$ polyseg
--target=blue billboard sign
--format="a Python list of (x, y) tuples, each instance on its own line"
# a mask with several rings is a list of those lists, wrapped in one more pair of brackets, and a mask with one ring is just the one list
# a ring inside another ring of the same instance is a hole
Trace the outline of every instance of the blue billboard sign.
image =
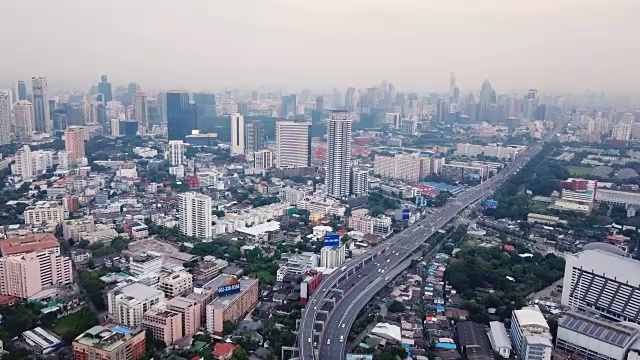
[(403, 209), (402, 212), (402, 220), (409, 220), (411, 214), (410, 209)]
[(329, 233), (324, 235), (324, 246), (333, 247), (339, 247), (340, 245), (340, 238), (338, 234), (336, 233)]
[(240, 282), (232, 284), (219, 286), (217, 290), (218, 292), (218, 296), (221, 297), (238, 293), (240, 292)]
[(492, 199), (489, 199), (484, 201), (484, 205), (489, 208), (493, 208), (491, 209), (497, 208), (498, 204), (498, 202)]

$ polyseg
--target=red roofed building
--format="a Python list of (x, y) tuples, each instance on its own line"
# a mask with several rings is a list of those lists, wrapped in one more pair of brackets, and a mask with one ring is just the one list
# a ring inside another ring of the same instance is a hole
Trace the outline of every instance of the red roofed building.
[(59, 253), (60, 244), (52, 233), (44, 233), (42, 234), (35, 234), (19, 237), (15, 237), (0, 241), (0, 250), (3, 257), (22, 254), (40, 250), (58, 250), (55, 252)]
[(515, 247), (512, 245), (507, 244), (503, 246), (503, 249), (507, 251), (515, 251)]
[(237, 344), (227, 343), (220, 343), (216, 344), (213, 351), (212, 350), (212, 355), (217, 359), (222, 360), (226, 360), (231, 358), (233, 354), (233, 351), (237, 348)]

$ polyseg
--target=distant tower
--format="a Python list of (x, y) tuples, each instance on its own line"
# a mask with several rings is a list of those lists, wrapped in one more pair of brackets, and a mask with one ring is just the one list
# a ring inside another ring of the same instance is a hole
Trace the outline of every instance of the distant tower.
[(11, 96), (10, 91), (0, 91), (0, 145), (5, 145), (11, 143), (11, 132), (12, 122), (11, 117), (12, 113)]
[(70, 154), (71, 161), (73, 165), (76, 165), (78, 159), (85, 157), (84, 134), (84, 129), (80, 127), (69, 127), (64, 131), (65, 143), (65, 148), (66, 152)]
[(26, 84), (24, 81), (20, 80), (17, 85), (18, 89), (18, 100), (28, 100), (27, 89)]
[(451, 72), (450, 77), (449, 95), (452, 99), (454, 95), (454, 90), (456, 87), (456, 77), (455, 72)]
[(478, 104), (478, 108), (477, 113), (478, 111), (477, 120), (480, 121), (488, 121), (488, 113), (489, 105), (492, 101), (492, 97), (494, 97), (494, 92), (488, 80), (485, 80), (481, 88), (481, 90)]
[(265, 134), (265, 129), (264, 124), (260, 121), (252, 121), (247, 123), (245, 129), (245, 133), (246, 141), (245, 139), (246, 152), (247, 154), (261, 150), (265, 148), (264, 140)]
[(245, 154), (244, 133), (245, 128), (244, 125), (244, 118), (241, 114), (237, 113), (232, 115), (230, 120), (231, 122), (231, 142), (230, 153), (232, 156)]
[(334, 112), (328, 121), (327, 126), (327, 158), (328, 158), (325, 183), (328, 195), (337, 198), (345, 197), (349, 195), (350, 185), (350, 172), (352, 119), (348, 112)]
[(113, 99), (112, 96), (112, 89), (111, 84), (108, 80), (107, 75), (102, 75), (101, 77), (101, 81), (98, 85), (98, 92), (104, 96), (104, 102), (105, 104)]
[(51, 120), (48, 97), (48, 83), (46, 77), (32, 77), (33, 103), (35, 118), (35, 131), (47, 133), (51, 133), (53, 129), (53, 125)]
[(139, 126), (144, 128), (148, 130), (149, 129), (148, 112), (148, 107), (146, 95), (144, 92), (140, 92), (135, 95), (134, 102), (134, 118), (138, 123)]
[(32, 103), (26, 100), (19, 100), (14, 106), (15, 133), (16, 137), (25, 139), (29, 139), (31, 137), (35, 127), (34, 110)]
[(300, 120), (278, 120), (276, 123), (276, 167), (281, 169), (286, 168), (311, 167), (311, 122)]
[(197, 117), (195, 111), (195, 105), (192, 105), (189, 100), (189, 93), (181, 90), (174, 90), (166, 93), (166, 105), (168, 136), (168, 140), (184, 140), (186, 136), (191, 134), (193, 130), (197, 129)]

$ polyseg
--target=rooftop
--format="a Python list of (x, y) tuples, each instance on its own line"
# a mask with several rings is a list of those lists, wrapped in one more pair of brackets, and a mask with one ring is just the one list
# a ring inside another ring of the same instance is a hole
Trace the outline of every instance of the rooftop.
[(521, 327), (530, 326), (536, 326), (543, 327), (549, 330), (549, 327), (543, 315), (537, 307), (525, 307), (521, 309), (513, 311), (513, 315), (517, 318), (519, 323)]
[(115, 291), (126, 296), (131, 297), (137, 299), (144, 299), (156, 296), (160, 296), (163, 297), (163, 292), (153, 287), (148, 286), (138, 283), (133, 283), (120, 288), (116, 288)]
[(26, 236), (10, 238), (0, 241), (0, 250), (3, 256), (7, 256), (17, 254), (45, 249), (56, 248), (61, 246), (53, 234), (49, 233), (45, 233), (43, 234), (31, 234)]
[(559, 322), (559, 327), (573, 331), (619, 347), (625, 347), (636, 338), (639, 332), (638, 328), (632, 327), (620, 322), (614, 322), (598, 317), (575, 311), (569, 311)]
[(134, 332), (129, 329), (120, 327), (107, 328), (99, 325), (91, 328), (80, 335), (73, 341), (88, 346), (101, 349), (108, 351), (112, 351), (125, 344), (128, 339), (128, 336)]
[[(572, 258), (577, 259), (578, 264), (573, 259), (574, 266), (580, 266), (583, 270), (600, 274), (606, 274), (607, 277), (614, 278), (621, 282), (627, 282), (632, 285), (636, 286), (640, 285), (640, 279), (637, 274), (640, 273), (640, 261), (614, 254), (608, 251), (604, 251), (600, 249), (595, 249), (591, 250), (585, 250), (567, 257), (569, 263)], [(614, 268), (610, 264), (615, 264)]]
[(256, 279), (242, 278), (239, 279), (240, 287), (240, 292), (223, 297), (219, 297), (212, 301), (210, 305), (214, 308), (226, 308), (239, 296), (252, 285), (259, 281)]

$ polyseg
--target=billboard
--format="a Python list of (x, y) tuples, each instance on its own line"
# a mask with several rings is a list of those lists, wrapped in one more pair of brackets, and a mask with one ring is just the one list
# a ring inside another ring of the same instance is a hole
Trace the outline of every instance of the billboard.
[(240, 292), (240, 284), (241, 283), (238, 282), (234, 283), (220, 286), (217, 290), (218, 292), (218, 296), (221, 297), (230, 295), (235, 294)]
[(335, 247), (339, 247), (340, 245), (340, 238), (338, 234), (336, 233), (327, 233), (324, 237), (324, 246)]
[(484, 204), (486, 207), (494, 209), (497, 208), (498, 204), (498, 202), (492, 199), (489, 199), (484, 201)]
[(354, 354), (347, 354), (346, 356), (346, 360), (373, 360), (373, 356), (372, 355)]
[(402, 212), (402, 220), (409, 220), (411, 214), (410, 209), (403, 209)]

